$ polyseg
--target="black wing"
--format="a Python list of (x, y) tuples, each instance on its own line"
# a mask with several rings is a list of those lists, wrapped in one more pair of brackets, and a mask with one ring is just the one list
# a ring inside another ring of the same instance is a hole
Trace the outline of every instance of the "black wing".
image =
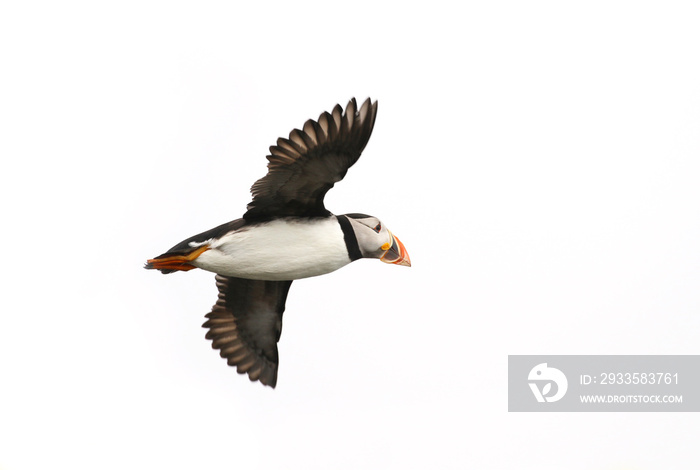
[(279, 138), (275, 146), (270, 147), (270, 151), (267, 175), (257, 181), (251, 188), (253, 198), (243, 219), (256, 220), (288, 216), (309, 217), (324, 217), (330, 215), (323, 203), (324, 196), (335, 183), (343, 179), (347, 171), (359, 158), (371, 135), (377, 112), (377, 103), (367, 99), (358, 111), (354, 97), (348, 104), (345, 111), (337, 104), (331, 113), (323, 112), (317, 121), (309, 120), (305, 123), (302, 130), (296, 129), (291, 132), (288, 139)]
[(280, 337), (286, 298), (292, 281), (261, 281), (216, 275), (216, 281), (219, 292), (218, 299), (211, 312), (206, 315), (208, 319), (202, 326), (209, 329), (205, 338), (213, 340), (212, 347), (219, 350), (221, 357), (227, 359), (228, 364), (237, 368), (238, 373), (247, 373), (251, 381), (259, 381), (274, 388), (277, 380), (278, 362), (277, 343)]

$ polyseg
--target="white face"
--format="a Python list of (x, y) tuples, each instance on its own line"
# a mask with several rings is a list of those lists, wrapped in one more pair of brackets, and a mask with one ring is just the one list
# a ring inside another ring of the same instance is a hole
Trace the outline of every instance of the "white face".
[(357, 214), (346, 214), (351, 223), (354, 231), (361, 251), (364, 257), (371, 258), (381, 258), (392, 243), (392, 237), (388, 230), (380, 220), (376, 217)]

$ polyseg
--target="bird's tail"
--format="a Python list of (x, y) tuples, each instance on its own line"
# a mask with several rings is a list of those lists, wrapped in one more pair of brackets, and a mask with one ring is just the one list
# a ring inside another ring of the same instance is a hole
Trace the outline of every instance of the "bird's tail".
[(144, 267), (146, 269), (155, 269), (159, 270), (164, 274), (168, 274), (177, 271), (188, 271), (197, 267), (189, 263), (193, 261), (201, 254), (209, 249), (209, 245), (204, 245), (188, 253), (178, 253), (168, 252), (147, 261)]

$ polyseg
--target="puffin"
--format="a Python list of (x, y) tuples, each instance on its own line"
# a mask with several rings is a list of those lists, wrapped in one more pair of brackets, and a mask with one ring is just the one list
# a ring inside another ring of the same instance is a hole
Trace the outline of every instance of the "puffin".
[(147, 260), (145, 267), (166, 274), (198, 268), (215, 273), (218, 298), (202, 327), (207, 329), (205, 337), (227, 362), (241, 374), (247, 374), (249, 379), (276, 388), (279, 360), (277, 344), (280, 338), (286, 299), (293, 281), (330, 273), (359, 259), (369, 258), (400, 266), (411, 266), (410, 258), (402, 242), (376, 217), (360, 213), (334, 215), (324, 207), (324, 196), (358, 160), (372, 133), (379, 103), (368, 98), (359, 109), (353, 97), (344, 109), (338, 104), (329, 112), (322, 113), (316, 121), (310, 119), (299, 129), (292, 130), (288, 138), (279, 138), (267, 157), (268, 173), (251, 186), (252, 199), (242, 217), (186, 239), (159, 256)]

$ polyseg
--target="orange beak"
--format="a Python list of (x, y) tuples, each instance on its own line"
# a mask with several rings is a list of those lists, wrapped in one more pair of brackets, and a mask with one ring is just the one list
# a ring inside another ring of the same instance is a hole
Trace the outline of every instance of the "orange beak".
[(410, 257), (402, 242), (390, 232), (391, 240), (391, 245), (380, 258), (383, 262), (405, 266), (411, 266)]

